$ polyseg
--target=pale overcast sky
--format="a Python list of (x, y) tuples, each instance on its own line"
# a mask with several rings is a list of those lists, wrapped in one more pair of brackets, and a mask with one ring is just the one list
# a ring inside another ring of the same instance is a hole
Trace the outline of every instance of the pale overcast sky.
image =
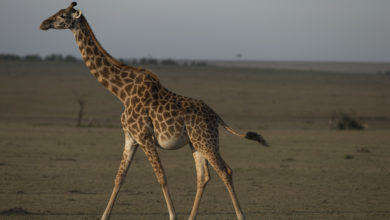
[[(188, 0), (80, 0), (76, 8), (81, 9), (104, 48), (113, 56), (119, 58), (131, 58), (151, 56), (156, 58), (219, 59), (236, 59), (235, 55), (240, 52), (246, 60), (305, 60), (328, 61), (390, 61), (390, 0)], [(59, 0), (0, 0), (0, 53), (29, 54), (38, 54), (45, 55), (53, 53), (80, 55), (71, 31), (50, 30), (46, 32), (38, 30), (41, 21), (59, 10), (68, 6), (71, 1)]]

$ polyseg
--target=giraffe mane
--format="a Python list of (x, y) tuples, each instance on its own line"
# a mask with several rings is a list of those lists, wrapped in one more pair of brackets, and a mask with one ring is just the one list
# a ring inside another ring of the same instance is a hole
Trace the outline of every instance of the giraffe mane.
[[(80, 23), (83, 23), (86, 27), (92, 39), (98, 48), (108, 60), (110, 62), (114, 65), (120, 68), (127, 69), (132, 69), (139, 70), (139, 68), (129, 66), (120, 62), (110, 55), (102, 46), (97, 39), (92, 29), (88, 23), (84, 15), (81, 15), (80, 19)], [(159, 77), (157, 75), (150, 71), (146, 70), (143, 70), (154, 79), (158, 81), (159, 81)]]
[(93, 40), (98, 48), (109, 61), (113, 64), (119, 67), (124, 68), (128, 66), (120, 62), (111, 56), (101, 45), (97, 39), (92, 29), (86, 20), (86, 18), (82, 15), (80, 18), (80, 22), (85, 24), (85, 25), (87, 29), (90, 33), (90, 35)]

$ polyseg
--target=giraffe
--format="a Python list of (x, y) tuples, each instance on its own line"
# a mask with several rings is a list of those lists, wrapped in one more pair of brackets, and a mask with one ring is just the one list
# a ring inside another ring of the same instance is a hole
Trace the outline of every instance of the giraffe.
[(121, 120), (125, 141), (121, 162), (115, 178), (113, 190), (101, 219), (109, 219), (117, 196), (136, 151), (140, 147), (144, 152), (151, 164), (166, 201), (170, 220), (176, 219), (176, 214), (169, 190), (166, 176), (161, 162), (158, 155), (157, 148), (168, 150), (176, 150), (189, 143), (195, 163), (197, 179), (197, 190), (189, 219), (195, 219), (203, 192), (210, 178), (208, 166), (211, 165), (225, 185), (229, 193), (238, 219), (245, 219), (237, 198), (233, 185), (232, 170), (223, 159), (219, 152), (219, 141), (218, 126), (221, 125), (231, 133), (244, 138), (256, 141), (265, 146), (269, 146), (263, 137), (257, 133), (251, 132), (240, 134), (231, 129), (209, 106), (202, 101), (173, 93), (162, 85), (157, 75), (148, 70), (126, 65), (119, 62), (109, 54), (105, 50), (98, 41), (81, 10), (73, 9), (78, 3), (72, 2), (69, 7), (62, 9), (42, 22), (40, 26), (40, 30), (57, 29), (70, 29), (74, 35), (82, 57), (93, 76), (124, 104), (124, 111), (121, 116)]

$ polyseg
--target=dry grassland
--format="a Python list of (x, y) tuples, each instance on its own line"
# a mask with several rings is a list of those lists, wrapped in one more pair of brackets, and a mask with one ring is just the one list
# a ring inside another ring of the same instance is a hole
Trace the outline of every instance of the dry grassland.
[[(160, 77), (164, 85), (175, 92), (204, 100), (234, 128), (240, 131), (257, 130), (272, 144), (271, 148), (264, 148), (253, 142), (241, 139), (221, 130), (221, 154), (233, 169), (236, 189), (247, 219), (390, 219), (390, 77), (385, 75), (353, 74), (330, 74), (325, 72), (216, 67), (162, 66), (150, 66)], [(124, 140), (120, 125), (121, 104), (95, 80), (82, 63), (28, 62), (6, 62), (0, 61), (0, 219), (98, 219), (104, 210), (113, 186), (116, 170), (120, 162)], [(144, 153), (140, 150), (136, 155), (113, 211), (112, 219), (169, 219), (162, 193)], [(159, 151), (166, 172), (179, 219), (187, 219), (196, 191), (196, 178), (194, 165), (190, 149), (186, 147), (176, 151)], [(234, 210), (223, 184), (212, 170), (212, 179), (207, 188), (200, 206), (199, 219), (235, 219)], [(342, 131), (329, 129), (328, 122), (334, 111), (355, 112), (369, 128), (362, 131)], [(100, 127), (75, 127), (79, 107), (77, 101), (80, 97), (86, 100), (84, 125), (91, 121)]]

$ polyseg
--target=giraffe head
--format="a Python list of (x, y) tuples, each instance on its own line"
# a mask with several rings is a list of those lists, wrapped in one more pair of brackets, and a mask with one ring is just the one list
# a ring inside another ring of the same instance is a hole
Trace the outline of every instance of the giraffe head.
[(41, 31), (42, 30), (47, 30), (52, 28), (55, 29), (71, 29), (75, 27), (75, 26), (82, 14), (81, 10), (74, 10), (76, 9), (72, 8), (78, 4), (76, 2), (72, 2), (68, 8), (59, 10), (57, 13), (43, 21), (40, 26)]

